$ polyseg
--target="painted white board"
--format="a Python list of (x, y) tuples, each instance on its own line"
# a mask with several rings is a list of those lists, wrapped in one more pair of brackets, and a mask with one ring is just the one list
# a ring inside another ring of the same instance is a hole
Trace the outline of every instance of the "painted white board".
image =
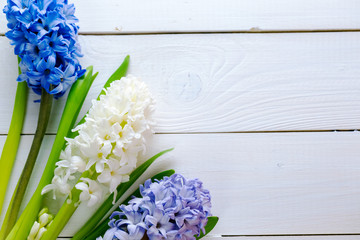
[[(229, 34), (189, 35), (123, 36), (82, 36), (80, 39), (85, 56), (82, 60), (83, 66), (94, 65), (95, 70), (101, 72), (95, 81), (83, 109), (82, 114), (89, 108), (91, 99), (97, 96), (105, 81), (120, 64), (127, 53), (131, 55), (130, 73), (140, 77), (148, 84), (157, 101), (155, 117), (157, 121), (156, 132), (166, 133), (173, 132), (214, 132), (259, 131), (327, 130), (338, 129), (359, 129), (360, 109), (360, 46), (358, 42), (360, 33), (310, 33), (306, 34)], [(6, 38), (0, 36), (0, 69), (3, 79), (0, 91), (0, 133), (6, 133), (10, 122), (16, 86), (16, 60)], [(32, 101), (40, 98), (32, 94), (29, 101), (24, 133), (34, 133), (36, 124), (39, 104)], [(55, 133), (65, 99), (54, 101), (54, 109), (48, 132)]]
[[(157, 0), (149, 1), (145, 0), (119, 1), (107, 0), (98, 1), (92, 0), (79, 0), (74, 2), (77, 8), (76, 15), (80, 20), (80, 32), (85, 33), (98, 33), (102, 34), (109, 33), (113, 34), (132, 33), (187, 32), (246, 31), (271, 31), (341, 29), (359, 29), (360, 23), (360, 18), (358, 14), (360, 10), (360, 2), (356, 0), (290, 0), (275, 0), (271, 1), (265, 0), (178, 0)], [(4, 14), (0, 14), (0, 33), (4, 33), (6, 29), (6, 20)], [(5, 1), (1, 1), (0, 10), (4, 7)]]

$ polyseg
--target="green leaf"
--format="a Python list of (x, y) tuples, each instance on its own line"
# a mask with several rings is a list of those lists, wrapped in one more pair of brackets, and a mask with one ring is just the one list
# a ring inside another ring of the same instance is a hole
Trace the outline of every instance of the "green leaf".
[(212, 217), (208, 217), (208, 221), (206, 226), (205, 227), (205, 234), (201, 232), (200, 236), (195, 236), (197, 240), (200, 239), (205, 236), (214, 228), (217, 223), (219, 219), (219, 218), (215, 216), (210, 216)]
[[(93, 215), (83, 226), (75, 235), (72, 239), (83, 239), (87, 235), (100, 223), (103, 218), (107, 217), (107, 215), (113, 206), (114, 193), (109, 196)], [(149, 159), (133, 171), (130, 175), (130, 179), (128, 182), (121, 184), (116, 188), (118, 193), (116, 197), (117, 202), (121, 197), (133, 184), (147, 169), (157, 158), (166, 153), (173, 150), (173, 148), (160, 152)]]
[[(100, 236), (103, 236), (105, 233), (109, 228), (108, 223), (108, 219), (107, 219), (103, 221), (96, 227), (96, 229), (91, 232), (88, 236), (86, 236), (85, 240), (93, 240)], [(170, 176), (174, 174), (176, 172), (172, 169), (158, 173), (150, 179), (153, 181), (156, 179), (157, 180), (161, 180), (166, 176)], [(127, 203), (131, 200), (133, 196), (137, 197), (141, 197), (140, 193), (140, 189), (139, 188), (129, 196), (123, 203)]]
[(104, 88), (105, 89), (110, 86), (111, 83), (116, 80), (119, 80), (126, 75), (130, 59), (130, 57), (131, 56), (127, 55), (124, 60), (120, 67), (113, 73), (105, 84), (103, 89), (98, 97), (98, 99), (99, 99), (101, 95), (105, 94)]

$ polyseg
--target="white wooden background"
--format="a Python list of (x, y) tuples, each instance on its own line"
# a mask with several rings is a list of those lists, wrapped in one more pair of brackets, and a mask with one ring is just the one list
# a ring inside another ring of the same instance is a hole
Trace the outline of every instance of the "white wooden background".
[[(163, 169), (173, 168), (188, 177), (200, 177), (213, 195), (213, 213), (220, 217), (220, 221), (207, 240), (360, 240), (360, 133), (360, 97), (360, 0), (241, 0), (127, 0), (80, 0), (75, 2), (81, 28), (80, 39), (85, 57), (81, 60), (84, 66), (92, 65), (100, 73), (84, 105), (83, 114), (106, 80), (127, 54), (131, 55), (130, 73), (139, 76), (149, 85), (157, 100), (156, 118), (158, 123), (146, 157), (166, 148), (175, 147), (174, 151), (160, 159), (147, 173), (147, 177)], [(3, 36), (6, 30), (5, 16), (0, 16), (0, 71), (2, 78), (0, 93), (0, 146), (4, 143), (8, 129), (16, 86), (16, 59), (7, 39)], [(15, 169), (12, 175), (10, 190), (14, 188), (32, 140), (39, 107), (34, 101), (38, 97), (32, 94), (28, 105), (27, 116)], [(54, 107), (51, 122), (27, 196), (29, 198), (38, 181), (48, 155), (61, 114), (60, 107)], [(92, 213), (81, 207), (61, 236), (71, 237)], [(55, 102), (54, 106), (64, 106), (64, 99)], [(10, 192), (5, 202), (10, 200)]]

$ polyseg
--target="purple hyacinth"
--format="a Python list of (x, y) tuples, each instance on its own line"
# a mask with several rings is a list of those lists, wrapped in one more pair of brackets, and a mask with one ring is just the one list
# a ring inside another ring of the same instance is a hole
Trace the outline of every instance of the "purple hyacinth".
[(111, 240), (115, 239), (124, 240), (140, 240), (144, 237), (153, 240), (167, 239), (170, 240), (177, 239), (188, 240), (193, 239), (200, 234), (200, 231), (205, 232), (204, 228), (207, 223), (207, 217), (211, 216), (210, 210), (211, 206), (209, 191), (203, 188), (202, 182), (197, 179), (189, 180), (178, 174), (175, 174), (170, 177), (165, 177), (162, 181), (151, 182), (150, 179), (145, 182), (144, 186), (140, 185), (140, 192), (143, 198), (135, 198), (130, 201), (128, 205), (120, 205), (120, 211), (115, 212), (111, 215), (109, 224), (110, 228), (105, 234), (103, 238), (97, 239)]
[(11, 40), (11, 44), (15, 46), (14, 52), (22, 59), (19, 65), (22, 72), (17, 81), (26, 81), (29, 87), (33, 89), (35, 93), (40, 94), (43, 88), (49, 93), (56, 97), (61, 97), (78, 78), (83, 75), (85, 71), (81, 67), (78, 58), (82, 56), (77, 37), (78, 32), (77, 19), (74, 15), (75, 9), (74, 4), (68, 4), (68, 0), (7, 0), (7, 4), (4, 9), (8, 22), (7, 26), (10, 30), (5, 35)]

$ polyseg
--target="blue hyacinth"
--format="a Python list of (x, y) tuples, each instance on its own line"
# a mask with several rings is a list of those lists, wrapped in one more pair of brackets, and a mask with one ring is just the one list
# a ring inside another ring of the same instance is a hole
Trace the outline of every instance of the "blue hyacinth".
[(40, 94), (43, 88), (55, 97), (61, 97), (72, 84), (85, 72), (79, 63), (78, 57), (82, 57), (77, 37), (78, 27), (76, 24), (79, 20), (74, 16), (75, 8), (73, 4), (68, 4), (68, 0), (8, 0), (4, 9), (8, 22), (7, 26), (10, 30), (5, 35), (11, 40), (11, 44), (16, 46), (14, 52), (22, 59), (19, 65), (22, 72), (17, 81), (26, 81), (29, 87), (33, 89), (35, 93)]
[(179, 174), (175, 174), (170, 177), (165, 177), (163, 180), (152, 183), (150, 179), (145, 182), (144, 186), (140, 185), (140, 191), (143, 198), (135, 198), (130, 201), (128, 205), (120, 205), (120, 211), (115, 212), (111, 215), (109, 224), (110, 228), (101, 239), (108, 240), (118, 239), (123, 240), (139, 240), (143, 239), (158, 240), (162, 239), (173, 240), (177, 239), (186, 240), (195, 239), (195, 236), (199, 235), (201, 231), (205, 233), (204, 227), (206, 226), (207, 218), (211, 215), (210, 211), (211, 205), (209, 191), (202, 187), (202, 182), (197, 179), (191, 180), (187, 180)]

